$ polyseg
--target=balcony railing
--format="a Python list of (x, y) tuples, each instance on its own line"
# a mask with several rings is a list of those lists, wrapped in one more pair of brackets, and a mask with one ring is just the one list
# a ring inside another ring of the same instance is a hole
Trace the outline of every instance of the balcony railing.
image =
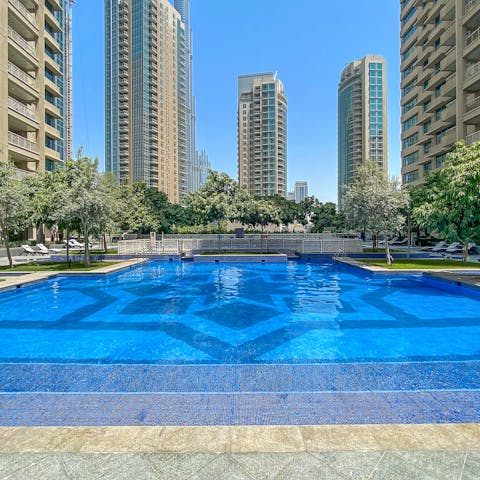
[(8, 97), (8, 107), (17, 112), (31, 119), (36, 121), (36, 111), (22, 103), (11, 97)]
[(28, 85), (35, 88), (35, 79), (31, 76), (15, 65), (9, 61), (8, 66), (8, 72)]
[(480, 38), (480, 27), (479, 27), (468, 35), (467, 34), (465, 41), (467, 47)]
[(31, 23), (36, 26), (36, 22), (35, 15), (31, 12), (18, 0), (9, 0), (9, 3), (13, 5), (22, 15), (24, 17)]
[(469, 145), (470, 145), (476, 142), (480, 141), (480, 131), (478, 131), (474, 133), (467, 136), (466, 137), (466, 144)]
[(478, 97), (477, 97), (471, 101), (467, 102), (466, 107), (466, 111), (469, 112), (479, 107), (480, 107), (480, 96)]
[(12, 28), (8, 25), (8, 36), (14, 41), (21, 47), (28, 51), (31, 55), (35, 57), (36, 55), (35, 49), (28, 43), (28, 41)]
[(16, 146), (30, 151), (36, 153), (38, 153), (37, 149), (37, 145), (36, 143), (29, 140), (24, 137), (17, 134), (13, 132), (9, 131), (8, 134), (8, 142), (11, 144)]
[(466, 0), (465, 3), (464, 13), (466, 14), (467, 13), (476, 6), (480, 3), (480, 0)]
[(467, 80), (475, 76), (480, 73), (480, 62), (478, 62), (474, 64), (467, 67), (465, 75), (465, 79)]

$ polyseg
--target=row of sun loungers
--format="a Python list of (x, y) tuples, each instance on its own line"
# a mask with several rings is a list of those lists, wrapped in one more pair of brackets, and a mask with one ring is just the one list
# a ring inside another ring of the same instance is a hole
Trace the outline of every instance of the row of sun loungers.
[[(26, 255), (41, 256), (55, 254), (63, 252), (61, 249), (53, 248), (47, 248), (44, 244), (40, 243), (33, 247), (26, 245), (21, 245), (22, 251), (21, 255)], [(82, 243), (81, 243), (74, 239), (70, 239), (68, 242), (69, 249), (83, 250), (86, 246)], [(65, 249), (67, 245), (65, 242)]]

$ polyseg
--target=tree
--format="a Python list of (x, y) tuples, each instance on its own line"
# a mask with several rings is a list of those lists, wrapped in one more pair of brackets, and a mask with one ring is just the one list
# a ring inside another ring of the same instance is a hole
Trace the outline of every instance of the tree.
[(111, 197), (111, 184), (106, 177), (98, 172), (98, 161), (79, 156), (77, 160), (70, 160), (65, 163), (64, 171), (66, 183), (66, 188), (57, 195), (58, 217), (62, 219), (68, 224), (78, 223), (84, 238), (85, 248), (84, 263), (87, 268), (90, 264), (90, 254), (89, 239), (91, 234), (100, 233), (108, 221), (113, 215)]
[(236, 202), (239, 189), (238, 183), (228, 176), (227, 174), (214, 171), (210, 171), (207, 181), (199, 191), (188, 195), (186, 201), (187, 205), (192, 211), (196, 222), (205, 225), (209, 223), (218, 223), (219, 229), (222, 221), (235, 219), (237, 212)]
[(312, 219), (314, 226), (311, 231), (321, 233), (327, 228), (333, 229), (335, 231), (343, 230), (345, 226), (345, 217), (343, 212), (337, 212), (336, 203), (331, 202), (322, 203), (318, 202), (313, 205), (313, 217)]
[(371, 231), (375, 234), (383, 233), (385, 240), (387, 264), (391, 264), (393, 260), (391, 256), (388, 241), (388, 235), (401, 229), (405, 223), (405, 218), (401, 211), (407, 207), (409, 199), (408, 191), (401, 188), (398, 179), (394, 178), (390, 179), (378, 168), (374, 162), (359, 166), (356, 170), (353, 184), (347, 187), (343, 200), (343, 210), (345, 214), (347, 223), (353, 228), (363, 228)]
[(13, 268), (13, 262), (10, 249), (10, 236), (19, 233), (28, 226), (29, 209), (27, 191), (25, 182), (15, 178), (15, 171), (12, 164), (0, 162), (0, 235), (4, 241), (10, 268)]
[(241, 213), (239, 214), (237, 219), (243, 224), (251, 225), (254, 229), (258, 224), (261, 228), (261, 232), (263, 233), (265, 227), (271, 223), (280, 224), (280, 220), (279, 209), (272, 202), (262, 198), (256, 198), (250, 195), (249, 197), (245, 198), (241, 205)]
[(164, 219), (162, 210), (154, 210), (152, 199), (149, 195), (148, 189), (143, 182), (136, 182), (132, 184), (127, 184), (117, 187), (116, 192), (117, 201), (116, 204), (117, 223), (121, 230), (138, 233), (148, 233), (157, 229), (159, 225), (158, 217), (161, 213)]
[(428, 176), (425, 185), (416, 196), (416, 202), (413, 209), (413, 215), (422, 227), (444, 234), (447, 239), (461, 242), (464, 247), (464, 262), (468, 257), (468, 243), (480, 241), (480, 141), (468, 147), (461, 141), (456, 143), (453, 151), (449, 153), (442, 169)]

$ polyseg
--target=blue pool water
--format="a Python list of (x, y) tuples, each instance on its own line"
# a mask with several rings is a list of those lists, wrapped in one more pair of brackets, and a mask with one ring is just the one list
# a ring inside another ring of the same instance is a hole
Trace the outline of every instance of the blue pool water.
[(385, 423), (453, 423), (480, 422), (480, 296), (474, 291), (461, 296), (458, 287), (409, 275), (365, 275), (358, 270), (331, 264), (206, 264), (154, 262), (109, 276), (62, 278), (0, 294), (0, 426), (185, 425), (291, 425)]
[(341, 266), (306, 264), (291, 262), (284, 264), (202, 264), (157, 262), (105, 277), (66, 277), (0, 294), (0, 363), (154, 364), (288, 364), (476, 360), (480, 360), (480, 297), (458, 295), (426, 285), (420, 276), (368, 276)]

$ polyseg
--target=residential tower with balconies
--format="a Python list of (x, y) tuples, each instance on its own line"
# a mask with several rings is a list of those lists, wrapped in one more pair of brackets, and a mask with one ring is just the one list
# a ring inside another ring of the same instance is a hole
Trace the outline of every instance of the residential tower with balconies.
[(278, 194), (285, 197), (287, 193), (287, 100), (282, 82), (272, 73), (262, 73), (250, 75), (238, 76), (238, 176), (240, 185), (246, 187), (251, 194), (264, 196)]
[(65, 161), (65, 149), (64, 145), (65, 129), (64, 89), (65, 81), (65, 5), (63, 0), (0, 0), (0, 161), (12, 161), (20, 173), (34, 173), (52, 169)]
[(440, 169), (456, 141), (465, 138), (467, 145), (480, 140), (480, 0), (402, 0), (401, 5), (401, 86), (402, 129), (402, 179), (404, 184), (411, 185), (422, 183), (428, 173)]
[(113, 173), (118, 182), (142, 181), (149, 187), (166, 193), (170, 201), (176, 203), (182, 202), (187, 190), (186, 97), (185, 28), (180, 14), (168, 0), (105, 0), (105, 95), (106, 146), (105, 159), (106, 170)]

